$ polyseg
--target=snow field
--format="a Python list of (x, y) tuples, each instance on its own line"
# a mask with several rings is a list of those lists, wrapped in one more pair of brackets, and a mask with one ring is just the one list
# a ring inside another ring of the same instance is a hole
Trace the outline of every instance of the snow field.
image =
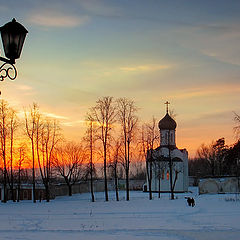
[[(202, 195), (198, 196), (195, 189), (191, 189), (194, 193), (182, 194), (176, 194), (178, 199), (174, 200), (169, 200), (169, 194), (162, 194), (159, 200), (156, 193), (152, 201), (148, 201), (148, 193), (138, 192), (131, 192), (129, 201), (124, 201), (125, 192), (120, 192), (121, 201), (117, 202), (114, 200), (114, 192), (110, 192), (110, 202), (104, 202), (104, 193), (96, 193), (96, 202), (92, 203), (90, 200), (90, 194), (77, 194), (71, 197), (59, 197), (49, 203), (43, 202), (34, 204), (30, 201), (23, 201), (19, 203), (8, 202), (7, 204), (0, 203), (0, 239), (33, 239), (37, 240), (48, 239), (68, 240), (72, 239), (103, 240), (148, 240), (154, 240), (158, 239), (165, 240), (200, 240), (204, 239), (211, 240), (240, 240), (240, 201), (226, 201), (226, 199), (235, 199), (235, 195)], [(196, 201), (196, 206), (192, 208), (188, 206), (186, 201), (185, 196), (193, 196)]]

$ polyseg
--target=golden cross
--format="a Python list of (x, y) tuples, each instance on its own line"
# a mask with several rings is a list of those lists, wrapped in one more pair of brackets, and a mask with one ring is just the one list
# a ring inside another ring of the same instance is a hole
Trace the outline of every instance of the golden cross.
[(171, 103), (167, 101), (165, 104), (166, 104), (166, 111), (168, 114), (168, 105)]

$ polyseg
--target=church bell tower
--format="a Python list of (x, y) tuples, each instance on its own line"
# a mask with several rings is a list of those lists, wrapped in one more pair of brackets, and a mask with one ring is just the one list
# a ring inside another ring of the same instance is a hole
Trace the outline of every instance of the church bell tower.
[(176, 128), (177, 125), (174, 119), (170, 116), (168, 112), (169, 112), (168, 105), (170, 104), (168, 101), (164, 104), (166, 104), (166, 114), (159, 122), (158, 127), (159, 125), (160, 135), (160, 147), (176, 147), (176, 140), (175, 136)]

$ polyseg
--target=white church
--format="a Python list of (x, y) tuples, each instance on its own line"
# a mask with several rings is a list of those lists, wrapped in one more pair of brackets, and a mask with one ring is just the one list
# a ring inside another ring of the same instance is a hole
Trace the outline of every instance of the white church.
[[(177, 125), (175, 120), (169, 115), (168, 110), (168, 106), (169, 102), (166, 102), (167, 107), (166, 114), (159, 122), (158, 126), (160, 131), (160, 146), (155, 149), (148, 151), (147, 160), (152, 163), (148, 165), (148, 175), (151, 171), (152, 179), (151, 184), (151, 188), (153, 192), (171, 192), (171, 181), (172, 183), (172, 187), (174, 192), (188, 192), (188, 153), (186, 149), (178, 149), (176, 145), (176, 129)], [(147, 185), (149, 189), (148, 176), (147, 178)], [(172, 175), (170, 170), (172, 168)], [(170, 163), (172, 167), (170, 168)]]

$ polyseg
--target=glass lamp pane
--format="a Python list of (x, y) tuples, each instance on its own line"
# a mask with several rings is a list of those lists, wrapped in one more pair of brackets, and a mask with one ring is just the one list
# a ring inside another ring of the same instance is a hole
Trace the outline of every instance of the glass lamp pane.
[(9, 55), (9, 50), (8, 52), (9, 46), (9, 35), (5, 32), (1, 31), (1, 34), (3, 46), (6, 58), (7, 57), (9, 57), (6, 55)]
[(26, 35), (27, 34), (21, 34), (20, 36), (19, 34), (18, 45), (17, 53), (18, 59), (20, 57), (23, 45)]
[(19, 38), (20, 38), (19, 34), (10, 34), (9, 52), (9, 58), (11, 59), (15, 59), (19, 58), (18, 52)]

